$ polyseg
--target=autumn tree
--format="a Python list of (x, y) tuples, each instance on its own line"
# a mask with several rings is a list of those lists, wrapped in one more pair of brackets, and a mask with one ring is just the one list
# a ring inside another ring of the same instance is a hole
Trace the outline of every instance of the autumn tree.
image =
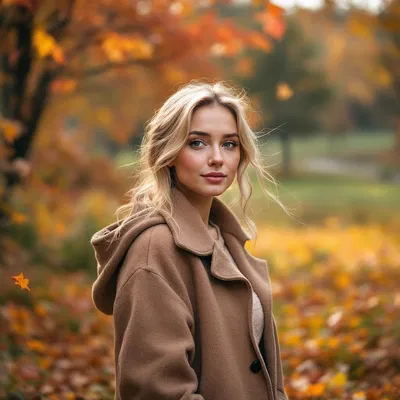
[[(295, 14), (308, 38), (314, 39), (320, 49), (319, 66), (326, 71), (329, 83), (333, 88), (333, 96), (323, 116), (324, 128), (334, 137), (353, 129), (378, 126), (393, 127), (394, 132), (400, 130), (395, 128), (399, 102), (397, 77), (400, 55), (398, 42), (399, 32), (399, 2), (390, 0), (382, 2), (380, 11), (374, 13), (365, 7), (358, 6), (353, 3), (347, 9), (339, 8), (336, 0), (324, 0), (322, 9), (314, 10), (297, 8)], [(396, 158), (397, 151), (382, 155), (385, 159)], [(395, 144), (400, 141), (397, 134)]]
[[(123, 0), (87, 2), (76, 0), (45, 1), (29, 0), (2, 0), (0, 4), (1, 45), (0, 50), (0, 207), (3, 226), (8, 226), (11, 221), (24, 221), (24, 215), (15, 214), (13, 195), (18, 192), (18, 201), (31, 211), (47, 239), (63, 233), (74, 214), (74, 207), (65, 207), (76, 202), (80, 195), (93, 186), (119, 197), (125, 191), (112, 161), (97, 151), (99, 131), (118, 143), (127, 143), (135, 131), (131, 128), (141, 122), (133, 115), (140, 109), (144, 114), (157, 105), (180, 84), (197, 77), (219, 78), (224, 76), (213, 61), (217, 58), (239, 56), (247, 47), (265, 49), (268, 35), (239, 27), (229, 18), (221, 20), (215, 10), (217, 0), (199, 3), (189, 0), (174, 1), (162, 0), (127, 2)], [(265, 6), (260, 1), (257, 9)], [(87, 127), (82, 126), (84, 117)], [(100, 99), (105, 100), (100, 108)], [(87, 114), (81, 115), (84, 107)]]
[(293, 17), (287, 19), (287, 29), (282, 40), (276, 43), (272, 51), (268, 53), (254, 53), (254, 70), (252, 74), (243, 80), (244, 85), (259, 99), (261, 110), (266, 127), (272, 129), (277, 128), (283, 151), (283, 173), (288, 175), (291, 169), (290, 140), (295, 135), (313, 133), (319, 126), (318, 112), (322, 109), (329, 99), (330, 93), (323, 70), (316, 68), (313, 63), (318, 55), (315, 46), (309, 41), (305, 39), (300, 28)]
[(390, 157), (399, 164), (400, 157), (400, 66), (400, 1), (391, 0), (384, 2), (384, 7), (377, 17), (377, 33), (381, 38), (382, 43), (381, 50), (381, 64), (389, 78), (388, 85), (386, 85), (386, 94), (387, 98), (386, 102), (387, 108), (392, 115), (395, 134), (395, 141), (393, 151)]

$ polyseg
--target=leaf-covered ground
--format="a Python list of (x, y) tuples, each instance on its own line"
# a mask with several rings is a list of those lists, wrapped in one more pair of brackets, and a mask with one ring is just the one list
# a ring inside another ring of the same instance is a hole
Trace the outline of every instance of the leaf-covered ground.
[[(290, 399), (400, 400), (400, 224), (395, 222), (390, 225), (347, 226), (335, 219), (328, 219), (325, 226), (296, 229), (261, 229), (256, 244), (249, 243), (248, 249), (255, 255), (268, 261), (273, 290), (274, 310), (278, 325), (285, 379), (285, 387)], [(84, 274), (79, 273), (64, 275), (47, 272), (36, 274), (35, 269), (18, 267), (7, 274), (16, 275), (23, 271), (30, 280), (30, 292), (18, 288), (11, 279), (3, 273), (0, 322), (2, 367), (0, 371), (1, 397), (9, 393), (28, 399), (113, 399), (114, 382), (113, 335), (112, 318), (103, 315), (94, 309), (91, 299), (91, 280)]]

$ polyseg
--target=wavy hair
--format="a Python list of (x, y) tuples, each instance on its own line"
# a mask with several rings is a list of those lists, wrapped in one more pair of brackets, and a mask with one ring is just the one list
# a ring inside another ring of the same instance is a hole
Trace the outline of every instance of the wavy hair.
[(137, 167), (134, 172), (134, 186), (128, 191), (129, 201), (116, 210), (118, 227), (115, 231), (114, 239), (119, 233), (123, 225), (129, 221), (145, 215), (150, 216), (163, 208), (172, 219), (172, 205), (171, 188), (176, 185), (174, 167), (168, 166), (176, 157), (184, 145), (189, 133), (193, 113), (199, 107), (216, 103), (229, 109), (235, 115), (241, 147), (241, 155), (236, 177), (240, 193), (240, 203), (245, 222), (252, 238), (257, 237), (257, 229), (255, 224), (248, 216), (247, 211), (252, 192), (252, 184), (247, 172), (249, 164), (254, 167), (258, 181), (263, 192), (279, 204), (287, 214), (291, 215), (281, 201), (264, 186), (264, 178), (276, 186), (275, 179), (262, 164), (260, 151), (257, 145), (258, 136), (250, 127), (246, 116), (250, 110), (250, 102), (244, 90), (235, 89), (224, 82), (208, 83), (197, 81), (191, 81), (168, 98), (147, 123), (142, 142), (138, 154)]

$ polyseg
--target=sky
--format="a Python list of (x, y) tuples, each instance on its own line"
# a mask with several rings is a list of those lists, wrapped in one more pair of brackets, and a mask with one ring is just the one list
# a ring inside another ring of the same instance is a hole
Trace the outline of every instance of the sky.
[[(273, 0), (272, 3), (279, 5), (286, 8), (289, 8), (296, 5), (313, 9), (318, 8), (323, 4), (323, 0)], [(369, 9), (374, 12), (377, 12), (382, 3), (382, 0), (338, 0), (337, 3), (344, 6), (349, 3)]]

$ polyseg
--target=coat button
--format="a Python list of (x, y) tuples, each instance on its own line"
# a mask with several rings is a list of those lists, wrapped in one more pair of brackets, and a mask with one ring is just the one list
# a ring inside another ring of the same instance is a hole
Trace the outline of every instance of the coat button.
[(254, 373), (258, 373), (261, 369), (261, 364), (259, 360), (258, 359), (254, 361), (253, 361), (250, 366), (250, 370)]

